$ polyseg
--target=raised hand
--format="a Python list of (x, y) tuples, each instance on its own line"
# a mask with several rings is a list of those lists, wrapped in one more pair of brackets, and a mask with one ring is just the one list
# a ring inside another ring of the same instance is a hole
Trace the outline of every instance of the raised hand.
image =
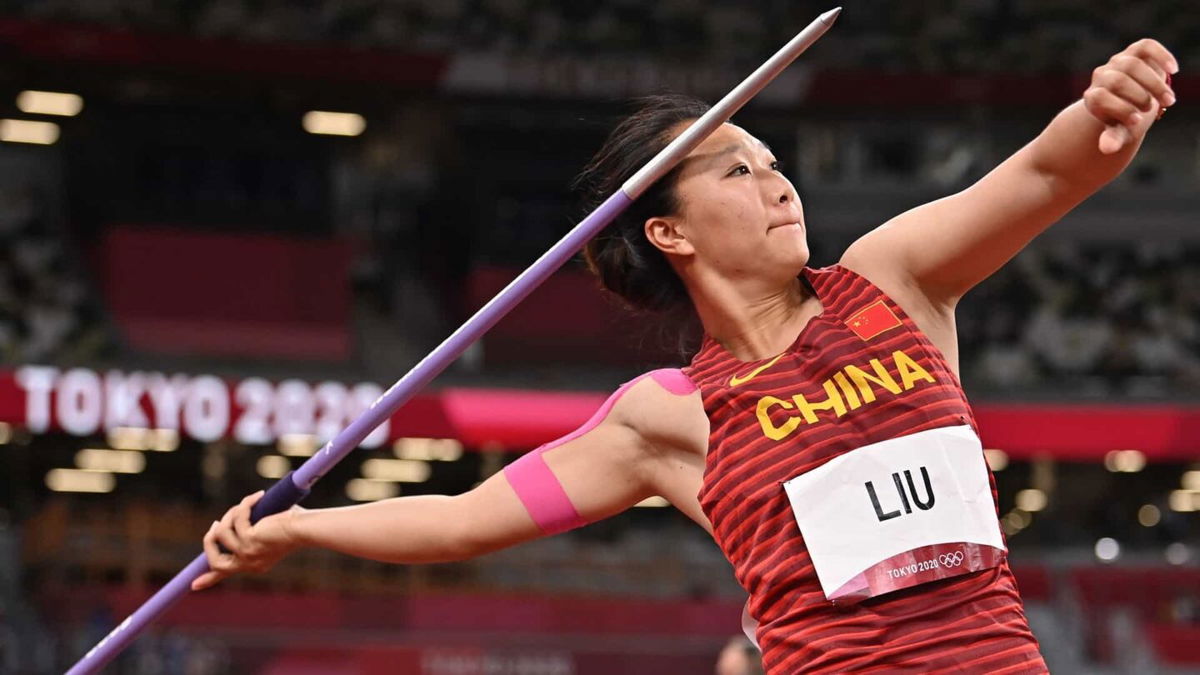
[(1145, 130), (1144, 123), (1157, 117), (1160, 111), (1175, 104), (1176, 98), (1170, 86), (1170, 76), (1180, 71), (1177, 60), (1162, 44), (1152, 39), (1142, 39), (1132, 44), (1093, 71), (1090, 85), (1083, 96), (1086, 109), (1106, 126), (1099, 139), (1099, 150), (1104, 154), (1116, 153), (1137, 138), (1137, 134)]

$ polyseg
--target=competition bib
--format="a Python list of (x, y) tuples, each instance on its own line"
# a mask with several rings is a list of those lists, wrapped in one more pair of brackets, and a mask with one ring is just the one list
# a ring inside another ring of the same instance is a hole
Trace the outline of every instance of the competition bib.
[(927, 582), (998, 566), (1006, 554), (999, 527), (980, 440), (969, 425), (929, 430), (860, 447), (784, 483), (784, 487), (826, 598), (834, 602), (854, 602)]

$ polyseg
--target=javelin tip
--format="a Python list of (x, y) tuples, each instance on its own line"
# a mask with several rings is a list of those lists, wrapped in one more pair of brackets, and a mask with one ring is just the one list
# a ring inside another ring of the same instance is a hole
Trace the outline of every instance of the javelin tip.
[(828, 26), (832, 25), (842, 10), (840, 6), (826, 12), (819, 17), (820, 21)]

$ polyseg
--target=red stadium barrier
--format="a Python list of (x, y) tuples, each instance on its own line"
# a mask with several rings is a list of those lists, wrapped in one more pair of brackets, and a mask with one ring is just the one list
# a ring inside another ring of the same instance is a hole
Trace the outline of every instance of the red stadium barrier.
[(145, 70), (166, 69), (204, 73), (220, 73), (246, 77), (291, 77), (297, 80), (326, 80), (360, 82), (375, 85), (394, 85), (431, 89), (440, 79), (446, 64), (446, 58), (437, 54), (422, 54), (390, 49), (371, 49), (285, 43), (261, 44), (135, 31), (99, 26), (2, 19), (0, 23), (0, 44), (12, 54), (39, 60), (131, 66)]
[[(291, 595), (219, 590), (192, 595), (163, 618), (161, 624), (172, 626), (233, 628), (251, 630), (266, 626), (291, 629), (372, 628), (407, 631), (669, 636), (722, 636), (737, 633), (743, 604), (731, 601), (693, 601), (609, 598), (600, 596), (547, 596), (460, 594), (430, 595), (350, 596), (334, 593), (310, 593)], [(125, 589), (113, 589), (106, 594), (106, 602), (113, 613), (124, 616), (139, 606), (149, 594)]]
[[(170, 611), (159, 624), (177, 634), (220, 637), (229, 645), (234, 663), (257, 663), (254, 672), (266, 674), (329, 673), (364, 675), (407, 673), (426, 675), (485, 675), (489, 673), (540, 673), (570, 675), (646, 675), (710, 671), (722, 643), (739, 632), (741, 603), (726, 601), (659, 601), (639, 599), (511, 595), (429, 595), (372, 597), (332, 594), (281, 595), (218, 590), (194, 595)], [(116, 616), (125, 615), (143, 601), (145, 594), (117, 589), (106, 594), (108, 609)]]
[(127, 341), (135, 348), (162, 353), (249, 356), (343, 360), (350, 356), (352, 341), (350, 326), (349, 247), (338, 241), (262, 235), (232, 235), (163, 228), (115, 227), (108, 229), (99, 256), (106, 301)]
[[(604, 296), (595, 278), (583, 272), (567, 270), (555, 274), (490, 330), (483, 340), (485, 359), (499, 363), (514, 364), (560, 360), (577, 363), (583, 354), (593, 364), (626, 364), (653, 359), (670, 360), (670, 356), (660, 349), (656, 352), (653, 338), (643, 323), (632, 317), (612, 299)], [(516, 276), (516, 271), (506, 268), (483, 267), (473, 270), (468, 281), (467, 310), (473, 312), (492, 298)]]
[(989, 447), (1003, 449), (1012, 457), (1027, 458), (1045, 455), (1062, 460), (1097, 461), (1110, 450), (1133, 449), (1141, 451), (1152, 461), (1193, 460), (1197, 458), (1195, 439), (1200, 438), (1200, 407), (1193, 405), (1147, 404), (980, 403), (974, 406), (984, 443)]
[(1052, 600), (1053, 584), (1049, 569), (1041, 565), (1014, 564), (1011, 568), (1017, 583), (1021, 596), (1024, 601), (1048, 602)]
[[(1111, 661), (1115, 655), (1114, 648), (1107, 624), (1102, 623), (1114, 608), (1124, 607), (1132, 611), (1139, 621), (1154, 622), (1168, 616), (1174, 603), (1184, 597), (1200, 599), (1200, 570), (1189, 568), (1173, 568), (1087, 567), (1073, 570), (1070, 576), (1082, 606), (1086, 640), (1092, 656), (1100, 661)], [(1160, 630), (1151, 627), (1150, 634), (1156, 648), (1170, 658), (1178, 658), (1179, 640), (1195, 635), (1195, 630)], [(1193, 642), (1192, 659), (1198, 653)]]
[(1200, 624), (1185, 625), (1155, 623), (1146, 627), (1148, 637), (1159, 659), (1171, 665), (1196, 667), (1200, 666)]

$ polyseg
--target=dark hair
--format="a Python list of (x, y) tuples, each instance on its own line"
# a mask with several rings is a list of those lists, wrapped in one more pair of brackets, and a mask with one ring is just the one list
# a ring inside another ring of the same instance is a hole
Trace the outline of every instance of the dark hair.
[[(694, 313), (684, 285), (663, 254), (645, 237), (644, 224), (650, 217), (676, 215), (679, 207), (675, 190), (678, 173), (673, 170), (653, 185), (620, 216), (585, 246), (584, 255), (589, 268), (599, 279), (604, 288), (620, 297), (630, 309), (658, 314), (666, 321), (691, 318)], [(586, 212), (591, 211), (614, 192), (672, 140), (671, 129), (680, 123), (698, 118), (710, 109), (707, 104), (695, 98), (674, 94), (662, 94), (638, 99), (636, 111), (621, 121), (575, 180), (574, 185), (583, 195)]]

